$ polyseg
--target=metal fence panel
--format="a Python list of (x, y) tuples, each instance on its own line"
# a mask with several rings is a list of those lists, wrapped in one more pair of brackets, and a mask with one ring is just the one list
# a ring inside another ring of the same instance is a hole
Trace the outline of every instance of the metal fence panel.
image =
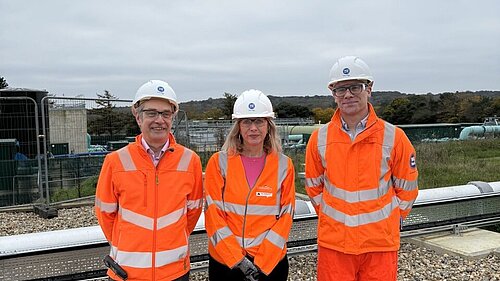
[(40, 121), (39, 106), (33, 98), (26, 96), (1, 96), (0, 102), (0, 206), (28, 203), (37, 200), (41, 197), (41, 180), (40, 176), (41, 168), (41, 162), (39, 157), (40, 149), (40, 143), (39, 138), (40, 130), (39, 125)]
[(45, 197), (51, 202), (55, 200), (61, 200), (90, 195), (94, 193), (96, 183), (105, 155), (111, 151), (119, 149), (129, 143), (139, 132), (136, 122), (130, 110), (131, 100), (118, 100), (83, 98), (57, 97), (45, 97), (48, 107), (48, 112), (42, 112), (42, 116), (47, 116), (48, 122), (43, 124), (43, 129), (45, 137), (44, 152), (44, 180)]

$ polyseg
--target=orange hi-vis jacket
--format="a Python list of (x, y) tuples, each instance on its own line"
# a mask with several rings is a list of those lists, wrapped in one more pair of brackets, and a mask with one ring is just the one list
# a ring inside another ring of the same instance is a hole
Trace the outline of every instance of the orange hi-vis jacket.
[(399, 128), (377, 117), (370, 103), (369, 112), (365, 130), (358, 134), (353, 141), (342, 128), (340, 112), (336, 111), (330, 122), (317, 130), (310, 137), (306, 151), (306, 190), (318, 214), (318, 245), (349, 254), (358, 254), (383, 251), (398, 251), (400, 243), (400, 220), (405, 218), (409, 213), (418, 193), (417, 179), (418, 175), (415, 159), (415, 150), (404, 132)]
[(205, 175), (205, 194), (206, 198), (205, 225), (206, 231), (209, 238), (209, 254), (216, 260), (231, 268), (238, 264), (246, 255), (254, 257), (254, 264), (267, 276), (284, 257), (287, 251), (286, 244), (292, 224), (295, 205), (295, 178), (294, 167), (291, 160), (286, 156), (280, 153), (271, 153), (266, 156), (265, 165), (254, 186), (249, 186), (246, 179), (244, 167), (240, 155), (229, 155), (225, 152), (219, 152), (212, 156), (207, 165)]
[[(142, 135), (137, 136), (135, 142), (106, 156), (99, 178), (96, 193), (95, 212), (104, 234), (111, 245), (111, 255), (126, 271), (130, 280), (170, 280), (180, 277), (190, 270), (188, 238), (201, 214), (203, 202), (202, 173), (200, 158), (192, 151), (176, 143), (171, 133), (169, 137), (170, 145), (155, 168), (150, 155), (146, 152), (141, 142)], [(113, 279), (121, 280), (109, 269), (108, 273)]]

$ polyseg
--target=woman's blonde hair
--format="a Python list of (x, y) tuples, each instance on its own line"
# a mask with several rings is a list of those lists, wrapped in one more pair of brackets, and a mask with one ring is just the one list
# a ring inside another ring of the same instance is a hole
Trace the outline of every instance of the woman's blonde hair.
[[(236, 119), (231, 128), (229, 133), (226, 138), (221, 150), (226, 152), (230, 155), (238, 155), (242, 153), (244, 148), (243, 144), (243, 140), (240, 133), (240, 128), (239, 124), (242, 119)], [(275, 152), (282, 152), (281, 144), (281, 140), (277, 131), (277, 129), (273, 119), (269, 118), (264, 118), (267, 120), (268, 128), (268, 132), (264, 139), (263, 148), (265, 153), (268, 154)]]

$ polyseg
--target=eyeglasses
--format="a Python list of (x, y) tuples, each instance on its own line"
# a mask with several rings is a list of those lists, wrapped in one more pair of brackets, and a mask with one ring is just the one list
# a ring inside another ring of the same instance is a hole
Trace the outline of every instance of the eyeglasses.
[(332, 89), (332, 94), (337, 97), (343, 97), (347, 94), (347, 90), (349, 90), (351, 94), (356, 95), (360, 94), (362, 92), (366, 89), (366, 84), (360, 83), (359, 84), (355, 84), (347, 86), (341, 87), (336, 88)]
[(257, 128), (258, 127), (263, 127), (267, 122), (268, 121), (264, 118), (259, 118), (253, 119), (245, 118), (240, 121), (240, 124), (244, 127), (248, 128), (251, 127), (252, 124), (255, 124)]
[(166, 110), (168, 111), (159, 111), (152, 109), (148, 109), (140, 111), (143, 112), (146, 117), (150, 119), (157, 119), (160, 114), (163, 119), (171, 119), (173, 115), (173, 112)]

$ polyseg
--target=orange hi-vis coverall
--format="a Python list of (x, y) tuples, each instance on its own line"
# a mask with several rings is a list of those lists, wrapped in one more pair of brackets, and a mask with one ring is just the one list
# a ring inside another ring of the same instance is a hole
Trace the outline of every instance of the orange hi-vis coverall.
[[(170, 144), (169, 148), (162, 157), (156, 167), (141, 143), (142, 135), (137, 136), (135, 142), (107, 155), (102, 167), (97, 186), (95, 208), (97, 218), (105, 236), (111, 245), (111, 255), (126, 271), (130, 280), (172, 280), (186, 274), (190, 268), (188, 237), (193, 230), (202, 211), (203, 198), (201, 162), (199, 156), (192, 151), (176, 143), (172, 133), (169, 137)], [(108, 273), (113, 279), (121, 280), (109, 269)]]
[(205, 194), (206, 198), (205, 225), (206, 231), (209, 238), (209, 254), (217, 261), (231, 268), (236, 265), (247, 255), (254, 257), (254, 264), (267, 276), (284, 257), (287, 251), (286, 244), (292, 224), (295, 205), (295, 178), (294, 167), (291, 160), (286, 156), (280, 153), (271, 153), (266, 156), (265, 165), (254, 186), (248, 186), (243, 165), (239, 155), (229, 155), (225, 152), (220, 152), (213, 155), (208, 162), (205, 175)]
[(405, 218), (409, 213), (418, 193), (417, 180), (418, 174), (415, 161), (415, 151), (408, 138), (401, 129), (377, 117), (370, 103), (369, 112), (365, 130), (358, 134), (353, 141), (347, 133), (342, 130), (340, 111), (336, 111), (330, 122), (317, 130), (310, 137), (306, 151), (306, 190), (314, 205), (319, 218), (318, 225), (318, 245), (344, 253), (357, 255), (370, 252), (397, 251), (400, 245), (400, 220)]

